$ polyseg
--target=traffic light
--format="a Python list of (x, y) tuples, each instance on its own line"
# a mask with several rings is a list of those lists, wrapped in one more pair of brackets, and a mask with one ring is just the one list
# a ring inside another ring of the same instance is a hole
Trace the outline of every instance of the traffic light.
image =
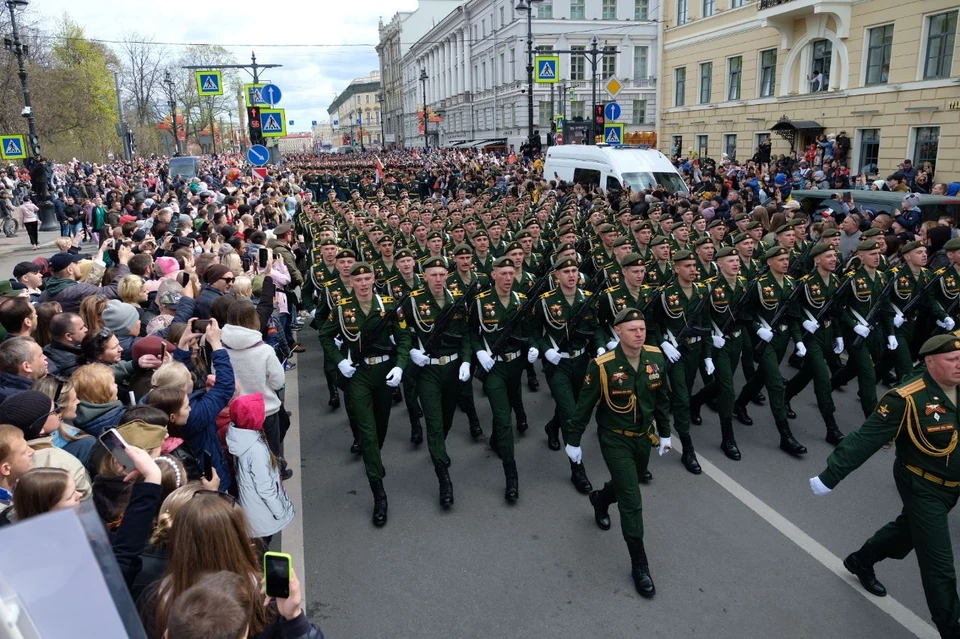
[(594, 120), (596, 128), (598, 132), (602, 133), (605, 122), (605, 106), (603, 103), (594, 105)]
[(247, 113), (250, 143), (253, 144), (263, 144), (264, 140), (261, 129), (260, 114), (260, 107), (247, 107)]

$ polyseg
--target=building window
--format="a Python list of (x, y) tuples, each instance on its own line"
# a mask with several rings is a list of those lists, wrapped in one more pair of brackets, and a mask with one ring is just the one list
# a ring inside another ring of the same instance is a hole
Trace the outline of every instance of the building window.
[(678, 0), (677, 5), (677, 26), (683, 25), (687, 23), (688, 19), (688, 0)]
[(500, 84), (504, 83), (506, 77), (505, 58), (505, 54), (501, 52), (499, 56), (500, 68), (500, 74), (499, 78), (500, 80)]
[(732, 101), (739, 100), (741, 95), (742, 61), (742, 56), (737, 56), (728, 59), (728, 89), (727, 100)]
[(714, 15), (716, 6), (716, 0), (703, 0), (702, 5), (702, 17), (709, 17)]
[(634, 49), (634, 80), (637, 81), (644, 79), (648, 76), (647, 68), (648, 64), (648, 46), (636, 46)]
[(499, 9), (500, 25), (501, 29), (505, 26), (505, 9), (502, 5)]
[(913, 159), (913, 166), (917, 168), (921, 168), (925, 162), (930, 162), (935, 170), (938, 152), (940, 127), (916, 127), (915, 132)]
[(672, 136), (671, 150), (671, 154), (676, 157), (680, 156), (682, 152), (683, 140), (681, 134)]
[[(577, 53), (571, 53), (570, 58), (570, 81), (581, 81), (585, 80), (585, 71), (586, 61), (585, 56)], [(586, 46), (571, 45), (571, 51), (577, 52), (586, 50)]]
[(760, 52), (760, 97), (769, 97), (775, 95), (776, 85), (777, 49), (768, 49)]
[(700, 63), (700, 104), (707, 104), (711, 102), (712, 88), (712, 62)]
[(674, 72), (675, 75), (674, 80), (674, 91), (675, 95), (674, 106), (683, 106), (685, 103), (685, 90), (686, 70), (684, 66), (680, 68), (676, 68)]
[(696, 137), (696, 146), (699, 157), (703, 158), (708, 156), (708, 135), (704, 134), (697, 134)]
[(615, 20), (617, 17), (617, 0), (602, 0), (602, 20)]
[(617, 55), (615, 52), (617, 47), (611, 46), (603, 48), (602, 65), (601, 72), (603, 78), (607, 78), (612, 75), (616, 74), (616, 61)]
[(866, 69), (865, 86), (887, 84), (892, 51), (894, 24), (868, 29), (868, 47)]
[(570, 117), (575, 120), (578, 119), (583, 120), (585, 116), (585, 101), (581, 100), (574, 100), (570, 102)]
[(812, 92), (828, 90), (829, 85), (829, 77), (832, 58), (832, 43), (827, 40), (818, 40), (812, 43), (812, 62), (810, 80), (810, 91)]
[(737, 134), (724, 134), (723, 139), (723, 152), (732, 160), (736, 160), (737, 142)]
[(538, 18), (553, 18), (553, 0), (545, 0), (538, 6)]
[(552, 103), (549, 101), (538, 101), (539, 118), (538, 121), (541, 126), (549, 126), (551, 119)]
[(731, 8), (738, 8), (744, 6), (744, 0), (732, 0), (731, 4)]
[(869, 176), (879, 174), (878, 166), (880, 142), (880, 129), (862, 129), (859, 131), (860, 137), (858, 160), (859, 172), (862, 172)]
[(509, 59), (510, 77), (510, 81), (512, 82), (516, 81), (516, 76), (515, 53), (515, 49), (511, 48), (509, 51)]
[(487, 68), (486, 61), (481, 63), (481, 90), (485, 90), (488, 88), (487, 81)]
[(632, 124), (645, 124), (646, 117), (647, 101), (645, 100), (633, 100), (633, 113)]
[(924, 70), (924, 79), (948, 78), (951, 74), (952, 58), (957, 27), (958, 11), (953, 11), (927, 17), (927, 31), (926, 50)]
[(482, 18), (481, 24), (482, 36), (485, 38), (487, 35), (486, 24), (486, 20)]
[(571, 0), (570, 9), (570, 19), (581, 19), (585, 18), (585, 0)]
[(634, 20), (639, 21), (644, 21), (648, 20), (649, 10), (649, 0), (635, 0), (635, 5)]

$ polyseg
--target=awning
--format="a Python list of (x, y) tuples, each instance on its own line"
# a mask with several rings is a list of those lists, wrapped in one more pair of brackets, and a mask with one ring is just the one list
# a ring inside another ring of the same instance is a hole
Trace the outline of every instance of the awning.
[(472, 145), (473, 148), (480, 149), (490, 146), (506, 146), (506, 138), (499, 138), (497, 139), (491, 139), (479, 141)]
[(475, 144), (481, 141), (474, 140), (467, 141), (457, 144), (453, 145), (452, 148), (473, 148)]
[(795, 131), (806, 130), (822, 130), (824, 127), (815, 121), (803, 120), (794, 121), (786, 120), (780, 120), (771, 129), (772, 131), (791, 130)]

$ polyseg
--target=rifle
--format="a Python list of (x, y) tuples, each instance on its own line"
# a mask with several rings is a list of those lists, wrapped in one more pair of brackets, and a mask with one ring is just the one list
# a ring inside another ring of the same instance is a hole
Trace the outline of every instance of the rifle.
[(787, 274), (791, 276), (795, 275), (797, 269), (801, 267), (805, 262), (815, 244), (813, 241), (808, 241), (806, 247), (803, 252), (794, 259), (790, 264), (788, 268)]
[(703, 328), (694, 326), (695, 321), (702, 313), (707, 301), (711, 295), (711, 290), (708, 283), (706, 289), (684, 326), (674, 339), (678, 348), (682, 345), (687, 336), (695, 332), (702, 332)]
[[(782, 301), (773, 317), (769, 323), (771, 330), (778, 325), (794, 301), (798, 298), (799, 294), (805, 286), (806, 282), (811, 276), (807, 275), (797, 281), (793, 290), (786, 300)], [(764, 340), (760, 339), (755, 349), (754, 356), (756, 358), (762, 354), (769, 343)]]
[(915, 307), (919, 304), (925, 294), (936, 284), (946, 271), (946, 267), (942, 267), (933, 272), (933, 276), (919, 291), (915, 291), (913, 295), (906, 305), (901, 310), (902, 314), (906, 315)]
[(659, 298), (663, 291), (667, 289), (673, 282), (676, 278), (676, 274), (674, 271), (668, 280), (662, 285), (657, 287), (650, 299), (646, 302), (641, 310), (642, 313), (645, 317), (652, 307), (655, 301)]
[(538, 300), (540, 294), (544, 292), (549, 280), (550, 272), (548, 271), (541, 276), (530, 290), (527, 299), (508, 320), (505, 324), (501, 323), (499, 327), (499, 336), (490, 349), (491, 358), (495, 360), (506, 352), (510, 339), (517, 337), (513, 334), (519, 327), (524, 318), (530, 311)]
[(424, 352), (431, 357), (438, 357), (437, 352), (441, 344), (443, 335), (449, 325), (452, 321), (455, 314), (460, 308), (468, 308), (475, 298), (479, 295), (480, 291), (479, 279), (475, 276), (474, 281), (464, 294), (460, 299), (455, 299), (452, 304), (443, 309), (439, 317), (435, 320), (429, 337), (424, 345)]
[(833, 296), (826, 300), (824, 304), (815, 316), (815, 320), (818, 324), (825, 317), (835, 303), (840, 297), (839, 293), (855, 274), (856, 269), (852, 269), (845, 274), (844, 280), (840, 283)]
[(556, 350), (562, 352), (566, 350), (571, 344), (573, 337), (569, 328), (573, 326), (573, 334), (577, 333), (581, 323), (589, 312), (596, 304), (600, 297), (598, 293), (602, 287), (603, 279), (603, 271), (596, 274), (588, 283), (584, 290), (592, 292), (572, 316), (568, 319), (565, 325), (565, 332), (561, 340), (557, 343)]
[(364, 360), (370, 356), (371, 343), (375, 344), (376, 341), (382, 332), (392, 325), (394, 318), (401, 309), (403, 305), (410, 296), (411, 292), (407, 291), (396, 303), (396, 308), (392, 311), (383, 315), (369, 332), (365, 335), (361, 333), (360, 339), (360, 343), (369, 345), (365, 348), (361, 348), (358, 354), (358, 361), (355, 363), (358, 368), (365, 369), (369, 367)]
[[(873, 319), (879, 311), (883, 302), (889, 298), (889, 295), (896, 280), (896, 276), (899, 271), (899, 266), (888, 271), (890, 277), (881, 292), (872, 308), (868, 311), (867, 315), (864, 319), (869, 327), (873, 328)], [(864, 338), (859, 335), (854, 341), (853, 346), (858, 348), (862, 345)]]
[(766, 272), (770, 265), (764, 264), (758, 272), (757, 276), (753, 279), (744, 287), (744, 291), (737, 303), (735, 307), (731, 308), (729, 313), (726, 317), (723, 326), (719, 328), (721, 335), (725, 337), (739, 317), (749, 298), (749, 293), (752, 288)]

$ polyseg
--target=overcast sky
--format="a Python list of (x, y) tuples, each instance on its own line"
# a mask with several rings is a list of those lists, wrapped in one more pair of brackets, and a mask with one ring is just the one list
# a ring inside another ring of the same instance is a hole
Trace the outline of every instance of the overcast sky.
[[(159, 42), (219, 44), (231, 51), (240, 63), (249, 62), (251, 50), (255, 50), (258, 62), (283, 64), (282, 68), (267, 71), (260, 78), (275, 83), (284, 94), (280, 106), (285, 108), (287, 119), (296, 122), (289, 132), (309, 131), (312, 120), (323, 121), (328, 119), (326, 108), (353, 78), (366, 76), (380, 67), (374, 47), (378, 41), (378, 19), (388, 22), (396, 12), (415, 10), (418, 0), (365, 0), (353, 2), (326, 0), (292, 3), (244, 0), (232, 0), (222, 3), (183, 2), (179, 0), (147, 3), (141, 1), (89, 0), (79, 4), (74, 0), (33, 0), (30, 10), (54, 21), (65, 12), (85, 29), (88, 38), (120, 41), (124, 35), (135, 32)], [(367, 44), (361, 47), (327, 46), (288, 46), (293, 45), (328, 45)], [(241, 71), (247, 82), (253, 81)]]

